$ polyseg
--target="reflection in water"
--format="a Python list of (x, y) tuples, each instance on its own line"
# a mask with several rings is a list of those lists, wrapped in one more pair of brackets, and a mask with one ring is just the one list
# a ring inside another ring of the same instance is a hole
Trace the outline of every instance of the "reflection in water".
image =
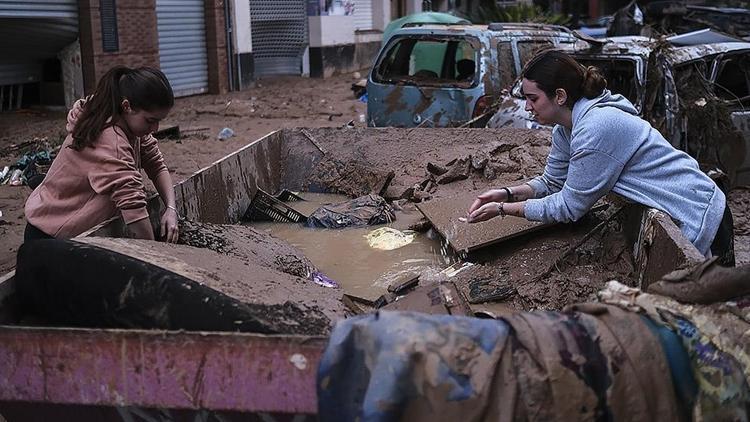
[[(412, 222), (419, 220), (423, 216), (416, 210), (411, 211), (396, 211), (397, 222), (387, 225), (342, 229), (314, 229), (295, 224), (256, 222), (249, 223), (256, 229), (265, 231), (288, 242), (299, 249), (325, 274), (339, 283), (347, 293), (372, 300), (383, 294), (388, 286), (402, 276), (411, 273), (419, 273), (428, 269), (441, 269), (455, 262), (440, 241), (439, 237), (418, 233), (411, 243), (394, 250), (381, 250), (370, 247), (366, 235), (379, 228), (388, 226), (403, 230)], [(342, 195), (303, 193), (299, 194), (307, 201), (287, 204), (308, 215), (322, 204), (345, 201), (350, 198)]]

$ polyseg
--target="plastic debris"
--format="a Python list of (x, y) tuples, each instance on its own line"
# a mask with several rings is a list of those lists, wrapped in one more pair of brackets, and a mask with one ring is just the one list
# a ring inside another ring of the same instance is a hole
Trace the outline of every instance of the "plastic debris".
[(315, 283), (325, 287), (339, 288), (339, 284), (322, 273), (317, 271), (311, 274), (311, 280)]
[(370, 247), (381, 250), (394, 250), (412, 243), (415, 237), (416, 233), (408, 230), (403, 232), (389, 227), (381, 227), (371, 232), (364, 236), (367, 240)]
[(217, 137), (220, 141), (224, 141), (234, 136), (234, 131), (230, 128), (226, 127), (222, 129), (221, 129)]
[(14, 186), (20, 186), (24, 184), (23, 171), (20, 169), (14, 169), (12, 172), (8, 182), (9, 185)]
[(389, 223), (395, 220), (395, 214), (393, 210), (383, 198), (377, 195), (371, 194), (341, 203), (324, 205), (315, 211), (307, 218), (306, 227), (331, 228), (338, 228), (375, 225)]

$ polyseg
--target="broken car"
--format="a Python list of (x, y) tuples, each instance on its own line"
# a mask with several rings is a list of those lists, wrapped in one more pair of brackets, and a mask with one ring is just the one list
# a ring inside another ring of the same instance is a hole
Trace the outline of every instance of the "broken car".
[(744, 110), (750, 103), (750, 42), (728, 42), (674, 47), (667, 39), (651, 39), (643, 37), (612, 37), (601, 43), (580, 42), (563, 47), (582, 64), (597, 66), (606, 77), (609, 89), (628, 98), (640, 112), (673, 146), (687, 152), (699, 162), (704, 171), (726, 175), (726, 181), (732, 186), (750, 184), (750, 111)]
[(494, 23), (489, 25), (419, 24), (397, 30), (381, 50), (367, 81), (368, 102), (367, 115), (367, 126), (424, 127), (456, 127), (486, 113), (499, 97), (502, 90), (511, 86), (521, 69), (523, 63), (541, 48), (565, 44), (572, 45), (576, 40), (570, 30), (561, 26), (511, 23)]

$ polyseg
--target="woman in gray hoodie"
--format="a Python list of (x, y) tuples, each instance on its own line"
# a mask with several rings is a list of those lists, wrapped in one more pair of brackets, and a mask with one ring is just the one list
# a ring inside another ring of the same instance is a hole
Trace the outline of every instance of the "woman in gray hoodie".
[(697, 162), (687, 154), (674, 148), (656, 129), (638, 116), (635, 107), (624, 97), (606, 90), (606, 81), (595, 67), (584, 67), (565, 53), (548, 49), (538, 54), (527, 63), (522, 73), (522, 91), (526, 99), (526, 108), (540, 124), (554, 124), (551, 148), (543, 174), (522, 185), (494, 189), (479, 195), (469, 209), (468, 222), (484, 221), (497, 216), (512, 215), (543, 222), (567, 222), (579, 220), (605, 193), (614, 192), (629, 200), (666, 212), (675, 220), (684, 235), (706, 256), (719, 255), (724, 265), (734, 265), (733, 236), (733, 221), (724, 194), (710, 178), (700, 170)]

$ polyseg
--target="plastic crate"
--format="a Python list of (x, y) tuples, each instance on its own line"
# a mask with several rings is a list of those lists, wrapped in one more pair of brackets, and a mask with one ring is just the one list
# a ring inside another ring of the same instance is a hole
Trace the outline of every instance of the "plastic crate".
[(286, 189), (284, 189), (276, 196), (276, 200), (277, 199), (284, 202), (291, 202), (304, 201), (304, 199), (295, 193)]
[(280, 222), (303, 223), (307, 220), (306, 216), (291, 208), (276, 198), (260, 189), (259, 188), (242, 220), (255, 221), (269, 221)]

